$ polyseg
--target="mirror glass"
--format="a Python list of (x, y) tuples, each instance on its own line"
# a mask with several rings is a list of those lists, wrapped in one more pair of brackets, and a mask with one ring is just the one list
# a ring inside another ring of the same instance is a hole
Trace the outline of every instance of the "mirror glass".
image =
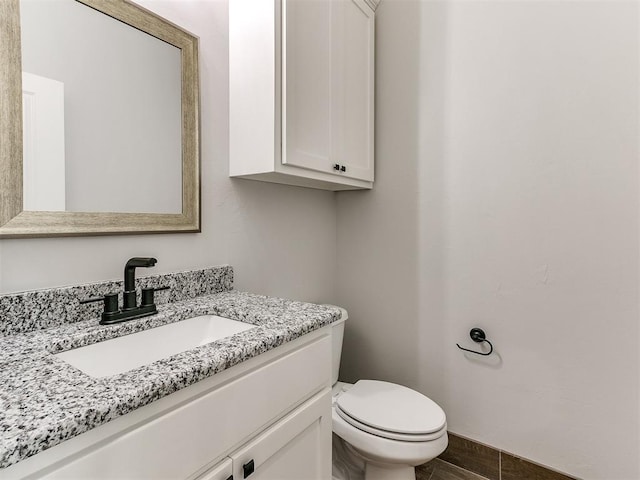
[(74, 0), (20, 0), (23, 109), (23, 209), (27, 211), (182, 213), (182, 78), (181, 49)]
[(198, 38), (174, 24), (128, 0), (0, 0), (0, 170), (0, 239), (10, 238), (155, 233), (187, 233), (200, 231), (200, 156)]

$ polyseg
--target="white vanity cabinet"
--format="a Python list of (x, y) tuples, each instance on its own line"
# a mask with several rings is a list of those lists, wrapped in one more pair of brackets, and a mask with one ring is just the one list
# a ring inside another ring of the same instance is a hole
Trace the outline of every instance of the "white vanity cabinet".
[(331, 398), (330, 381), (331, 347), (329, 327), (325, 327), (190, 386), (23, 461), (0, 472), (0, 478), (92, 479), (141, 479), (238, 480), (246, 478), (265, 480), (323, 480), (331, 477)]
[(228, 480), (249, 478), (253, 480), (285, 480), (326, 479), (330, 478), (330, 469), (327, 463), (327, 458), (331, 459), (331, 453), (326, 444), (326, 430), (331, 429), (329, 417), (326, 413), (326, 402), (331, 399), (329, 392), (323, 392), (292, 412), (284, 418), (239, 449), (233, 452), (223, 461), (212, 469), (199, 476), (195, 480)]
[(233, 466), (231, 458), (226, 458), (213, 468), (209, 470), (203, 475), (199, 476), (197, 480), (233, 480)]
[(230, 121), (230, 176), (330, 190), (348, 190), (372, 188), (374, 177), (374, 10), (377, 0), (229, 0)]
[(326, 402), (331, 400), (330, 392), (325, 392), (297, 409), (277, 424), (229, 456), (233, 459), (233, 479), (251, 478), (253, 480), (287, 480), (326, 479), (331, 478), (330, 468), (331, 452), (326, 443), (326, 430), (331, 431), (331, 420), (325, 409)]

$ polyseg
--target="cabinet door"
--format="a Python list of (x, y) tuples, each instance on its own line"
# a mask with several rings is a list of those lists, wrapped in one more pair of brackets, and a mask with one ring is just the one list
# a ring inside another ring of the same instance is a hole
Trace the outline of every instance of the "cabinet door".
[(334, 4), (335, 11), (332, 35), (333, 44), (332, 79), (332, 104), (335, 111), (332, 117), (333, 155), (333, 163), (340, 165), (339, 175), (370, 181), (374, 181), (374, 13), (363, 0), (341, 0)]
[(344, 1), (308, 0), (282, 0), (282, 116), (283, 130), (282, 163), (331, 173), (332, 153), (332, 114), (335, 110), (331, 102), (332, 88), (331, 66), (332, 62), (332, 24), (336, 10), (336, 3)]
[(331, 477), (331, 391), (328, 388), (305, 403), (230, 456), (233, 460), (233, 475), (236, 480), (248, 478), (252, 480), (325, 480)]
[(374, 12), (361, 0), (283, 0), (282, 9), (282, 124), (282, 163), (363, 180), (373, 181), (373, 99), (374, 49)]
[(232, 471), (232, 460), (229, 458), (227, 458), (221, 462), (214, 467), (202, 474), (203, 475), (198, 476), (196, 480), (233, 480)]

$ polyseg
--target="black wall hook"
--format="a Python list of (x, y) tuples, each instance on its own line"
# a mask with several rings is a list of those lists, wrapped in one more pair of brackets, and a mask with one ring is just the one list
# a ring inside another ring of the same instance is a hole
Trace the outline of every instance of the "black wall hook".
[(493, 347), (492, 343), (488, 340), (486, 338), (485, 332), (479, 328), (473, 328), (470, 332), (470, 336), (473, 341), (477, 343), (485, 342), (489, 344), (490, 348), (489, 352), (486, 353), (472, 350), (462, 347), (458, 344), (456, 344), (459, 349), (472, 353), (484, 356), (490, 355), (493, 351)]

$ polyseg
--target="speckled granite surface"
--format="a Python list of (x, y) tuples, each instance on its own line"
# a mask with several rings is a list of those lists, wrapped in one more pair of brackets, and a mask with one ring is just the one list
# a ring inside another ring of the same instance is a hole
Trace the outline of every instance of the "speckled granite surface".
[[(76, 286), (47, 289), (4, 295), (0, 295), (0, 335), (8, 335), (28, 332), (80, 321), (84, 319), (98, 316), (102, 309), (102, 303), (79, 304), (78, 300), (101, 296), (114, 292), (123, 292), (123, 281), (106, 281)], [(140, 299), (141, 288), (169, 286), (169, 290), (157, 292), (155, 301), (158, 305), (192, 298), (202, 295), (232, 290), (233, 284), (233, 268), (227, 265), (174, 273), (153, 275), (136, 279), (136, 288), (138, 292), (138, 303)], [(145, 269), (138, 269), (139, 274), (145, 273)], [(118, 299), (122, 305), (122, 294)]]
[[(158, 315), (109, 326), (100, 326), (97, 319), (75, 322), (0, 338), (0, 467), (6, 467), (144, 405), (319, 328), (329, 324), (341, 315), (337, 308), (233, 291), (226, 291), (160, 305)], [(53, 353), (208, 313), (254, 324), (258, 327), (118, 375), (96, 379), (88, 376), (56, 357)]]

